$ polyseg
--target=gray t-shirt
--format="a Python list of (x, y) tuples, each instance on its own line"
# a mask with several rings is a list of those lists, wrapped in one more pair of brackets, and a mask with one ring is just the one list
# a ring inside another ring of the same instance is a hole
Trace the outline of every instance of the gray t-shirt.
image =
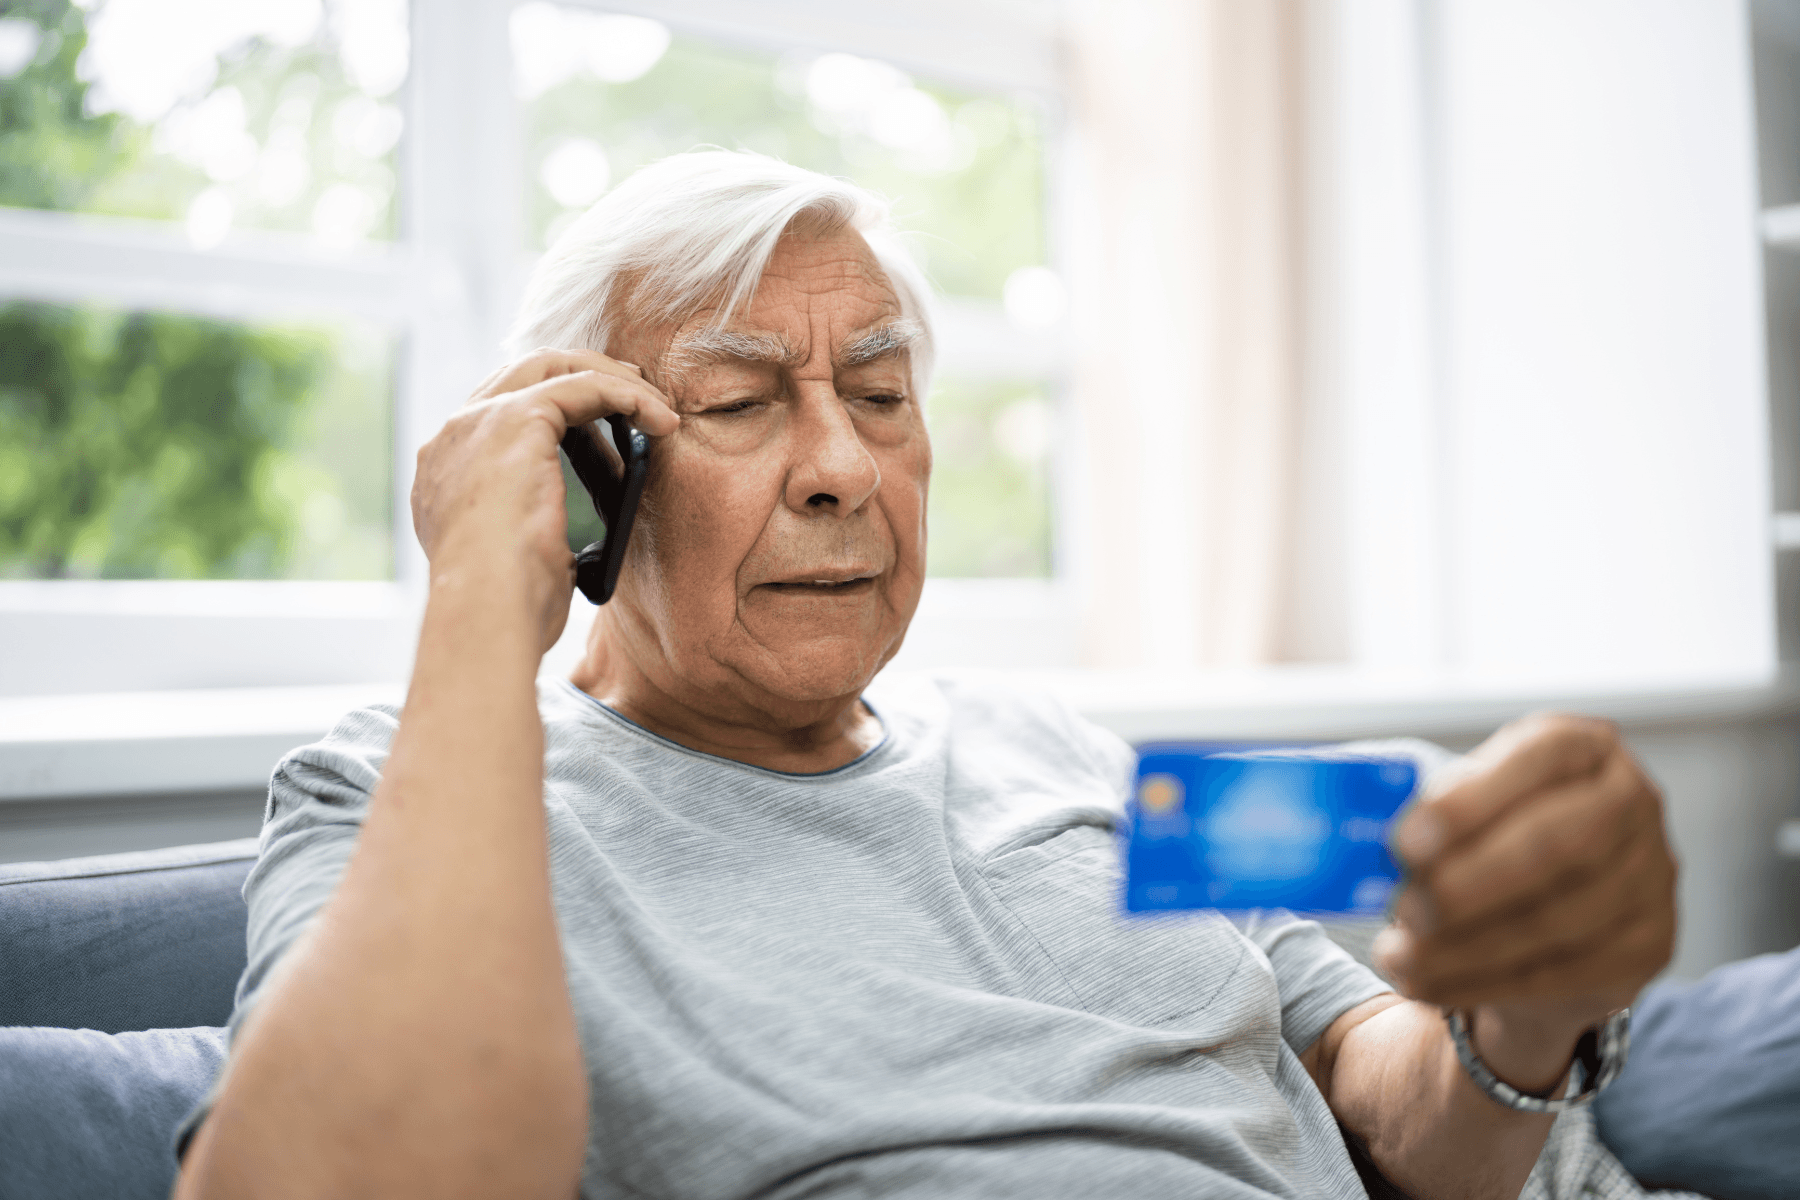
[[(1133, 919), (1121, 916), (1115, 832), (1133, 757), (1123, 742), (1056, 704), (974, 676), (882, 680), (867, 698), (887, 737), (855, 763), (818, 775), (783, 774), (693, 752), (641, 729), (566, 683), (541, 688), (551, 875), (573, 1003), (592, 1087), (584, 1197), (1161, 1197), (1363, 1196), (1330, 1110), (1296, 1057), (1342, 1012), (1386, 989), (1310, 923), (1274, 913), (1235, 926), (1214, 913)], [(260, 860), (247, 881), (249, 959), (232, 1028), (342, 876), (398, 723), (393, 708), (352, 712), (322, 741), (289, 754), (274, 772)]]

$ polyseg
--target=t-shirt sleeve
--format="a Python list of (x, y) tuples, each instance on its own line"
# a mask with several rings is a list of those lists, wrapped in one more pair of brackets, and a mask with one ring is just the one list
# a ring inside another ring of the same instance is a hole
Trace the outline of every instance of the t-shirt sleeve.
[[(1341, 1014), (1369, 999), (1393, 991), (1387, 983), (1334, 942), (1317, 921), (1301, 919), (1284, 910), (1265, 910), (1239, 917), (1232, 922), (1267, 956), (1273, 968), (1281, 1002), (1283, 1038), (1297, 1055), (1308, 1049)], [(1460, 757), (1432, 743), (1414, 738), (1393, 738), (1280, 750), (1323, 759), (1381, 757), (1406, 759), (1415, 764), (1420, 792), (1442, 773), (1455, 769)], [(1062, 731), (1072, 745), (1081, 746), (1097, 773), (1114, 785), (1122, 802), (1132, 789), (1137, 754), (1124, 740), (1071, 711), (1064, 710)]]
[(1046, 726), (1045, 734), (1061, 742), (1083, 759), (1089, 770), (1106, 784), (1115, 808), (1122, 812), (1124, 804), (1134, 785), (1137, 757), (1135, 749), (1118, 735), (1064, 704), (1040, 698)]
[[(1282, 1036), (1296, 1054), (1305, 1052), (1344, 1011), (1394, 989), (1337, 944), (1317, 921), (1301, 919), (1284, 910), (1263, 910), (1240, 918), (1233, 922), (1270, 958), (1282, 1003)], [(1430, 742), (1412, 737), (1351, 742), (1284, 751), (1322, 759), (1379, 757), (1411, 760), (1418, 773), (1417, 795), (1445, 773), (1456, 769), (1461, 757)], [(1378, 919), (1347, 922), (1366, 940), (1383, 922)]]
[[(271, 778), (258, 858), (243, 887), (247, 910), (247, 966), (238, 986), (228, 1034), (234, 1040), (286, 955), (307, 931), (341, 879), (352, 855), (398, 724), (398, 709), (383, 704), (346, 714), (322, 741), (292, 751), (278, 763)], [(210, 1110), (224, 1076), (223, 1071), (209, 1093), (178, 1127), (175, 1146), (179, 1157)]]
[(1266, 956), (1272, 965), (1280, 998), (1282, 1036), (1296, 1055), (1304, 1053), (1340, 1015), (1363, 1002), (1393, 989), (1332, 941), (1318, 922), (1299, 918), (1284, 910), (1257, 910), (1236, 921), (1240, 929)]

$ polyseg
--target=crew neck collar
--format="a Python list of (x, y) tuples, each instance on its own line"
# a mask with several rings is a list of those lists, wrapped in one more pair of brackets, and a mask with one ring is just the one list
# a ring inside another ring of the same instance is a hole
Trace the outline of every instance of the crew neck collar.
[(559, 679), (557, 683), (581, 700), (585, 701), (606, 718), (633, 733), (663, 746), (696, 758), (773, 777), (794, 780), (820, 780), (842, 775), (866, 764), (888, 747), (892, 740), (892, 732), (888, 721), (865, 694), (858, 699), (876, 720), (882, 731), (877, 743), (849, 762), (821, 772), (793, 772), (764, 767), (689, 747), (646, 728), (579, 688), (571, 680)]

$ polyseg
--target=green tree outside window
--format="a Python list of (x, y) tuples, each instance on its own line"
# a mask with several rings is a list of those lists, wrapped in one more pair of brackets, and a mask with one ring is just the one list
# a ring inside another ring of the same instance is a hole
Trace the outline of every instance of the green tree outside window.
[[(0, 304), (0, 578), (384, 578), (392, 576), (391, 338), (369, 329), (293, 323), (249, 325), (199, 316), (16, 302)], [(156, 131), (119, 113), (89, 111), (89, 89), (76, 67), (87, 40), (87, 13), (63, 0), (24, 0), (0, 13), (9, 44), (31, 52), (0, 84), (0, 205), (159, 218), (191, 217), (184, 207), (214, 184), (202, 168), (156, 150)], [(220, 67), (217, 87), (251, 95), (271, 141), (283, 103), (292, 122), (295, 96), (348, 86), (329, 78), (330, 48), (321, 42), (301, 47), (240, 46)], [(296, 224), (304, 197), (289, 197), (291, 213), (266, 203), (265, 228)], [(330, 137), (308, 129), (315, 159), (331, 154)]]

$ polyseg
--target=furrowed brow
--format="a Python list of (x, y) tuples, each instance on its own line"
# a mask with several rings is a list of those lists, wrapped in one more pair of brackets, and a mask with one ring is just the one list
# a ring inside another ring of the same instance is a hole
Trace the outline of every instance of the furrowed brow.
[(782, 365), (796, 365), (801, 358), (782, 335), (768, 333), (755, 333), (719, 328), (703, 328), (678, 338), (665, 355), (665, 365), (673, 371), (680, 372), (723, 361), (767, 362)]
[(920, 321), (900, 318), (854, 336), (838, 348), (834, 364), (843, 368), (900, 355), (924, 337), (924, 329)]

